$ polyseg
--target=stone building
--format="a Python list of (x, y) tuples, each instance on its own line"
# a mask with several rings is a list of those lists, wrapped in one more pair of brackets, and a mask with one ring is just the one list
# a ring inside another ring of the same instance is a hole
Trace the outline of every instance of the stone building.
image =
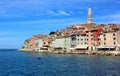
[(105, 32), (101, 34), (100, 33), (99, 40), (99, 48), (98, 46), (97, 50), (120, 50), (120, 29), (118, 28), (115, 30), (113, 30)]
[(87, 37), (86, 32), (79, 32), (76, 37), (76, 45), (75, 49), (78, 50), (88, 50)]

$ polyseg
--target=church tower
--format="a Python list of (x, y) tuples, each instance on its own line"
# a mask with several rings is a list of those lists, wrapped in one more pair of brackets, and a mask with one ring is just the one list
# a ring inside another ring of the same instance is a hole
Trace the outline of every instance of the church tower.
[(91, 8), (88, 8), (88, 24), (92, 24), (92, 12)]

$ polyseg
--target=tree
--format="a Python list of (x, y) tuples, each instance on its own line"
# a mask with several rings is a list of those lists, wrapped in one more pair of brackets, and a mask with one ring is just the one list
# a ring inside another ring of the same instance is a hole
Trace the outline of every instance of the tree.
[(52, 31), (48, 34), (51, 35), (57, 33), (53, 31)]

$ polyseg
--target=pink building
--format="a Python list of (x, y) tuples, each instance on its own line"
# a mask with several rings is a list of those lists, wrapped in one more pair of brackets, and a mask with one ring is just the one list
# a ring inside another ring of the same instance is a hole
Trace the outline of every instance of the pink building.
[(100, 34), (99, 39), (99, 45), (98, 50), (120, 50), (120, 29), (117, 27), (115, 27), (117, 28), (113, 27), (108, 29), (110, 29), (110, 31), (104, 31), (104, 33)]
[(36, 46), (36, 43), (35, 42), (38, 37), (39, 36), (33, 35), (32, 38), (31, 38), (29, 43), (30, 43), (31, 50), (34, 51)]

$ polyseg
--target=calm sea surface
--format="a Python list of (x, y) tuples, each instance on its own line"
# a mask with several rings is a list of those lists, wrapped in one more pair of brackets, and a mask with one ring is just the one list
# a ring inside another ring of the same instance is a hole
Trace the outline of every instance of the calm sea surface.
[[(16, 50), (0, 50), (0, 76), (120, 76), (120, 57), (106, 56), (96, 56), (78, 55), (66, 55), (60, 54), (62, 55), (54, 54), (48, 54), (32, 53), (20, 52), (16, 52)], [(41, 59), (38, 59), (38, 57), (41, 57)]]

